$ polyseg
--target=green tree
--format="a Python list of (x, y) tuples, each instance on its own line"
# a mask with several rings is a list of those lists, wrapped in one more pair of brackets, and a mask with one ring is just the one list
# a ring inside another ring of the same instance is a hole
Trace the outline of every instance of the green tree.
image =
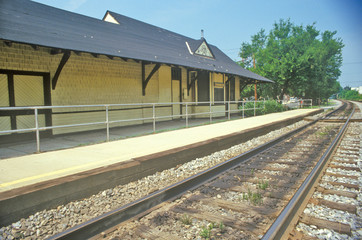
[(354, 90), (350, 90), (350, 87), (346, 87), (340, 92), (339, 97), (339, 98), (349, 100), (353, 100), (357, 101), (362, 100), (362, 94), (359, 94), (358, 91)]
[(340, 86), (337, 80), (341, 73), (339, 69), (342, 63), (342, 52), (343, 44), (341, 38), (335, 38), (336, 32), (326, 31), (322, 33), (315, 28), (315, 23), (306, 26), (293, 24), (290, 20), (281, 20), (273, 24), (273, 29), (266, 35), (264, 28), (251, 37), (251, 43), (242, 43), (239, 55), (242, 59), (240, 65), (254, 72), (270, 79), (274, 80), (275, 84), (269, 84), (263, 87), (262, 92), (263, 96), (278, 97), (283, 98), (284, 94), (308, 98), (327, 98), (334, 93), (338, 92)]

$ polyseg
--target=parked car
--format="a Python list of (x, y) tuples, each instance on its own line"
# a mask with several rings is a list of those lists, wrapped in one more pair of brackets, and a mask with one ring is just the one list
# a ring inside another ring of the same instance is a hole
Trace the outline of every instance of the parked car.
[(294, 103), (298, 102), (298, 98), (294, 97), (291, 97), (289, 101), (289, 103)]

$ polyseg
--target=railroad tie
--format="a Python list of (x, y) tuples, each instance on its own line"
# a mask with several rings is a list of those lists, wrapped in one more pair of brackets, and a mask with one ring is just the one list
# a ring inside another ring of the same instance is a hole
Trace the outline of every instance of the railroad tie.
[(323, 219), (321, 219), (306, 215), (307, 214), (302, 214), (300, 219), (299, 221), (305, 224), (310, 225), (314, 225), (318, 227), (319, 228), (324, 228), (331, 229), (339, 233), (346, 234), (350, 236), (351, 236), (351, 228), (349, 224), (346, 224), (338, 222), (334, 222)]
[(349, 204), (335, 202), (323, 199), (315, 198), (311, 198), (309, 202), (315, 205), (323, 205), (330, 208), (343, 211), (346, 211), (350, 213), (355, 214), (357, 213), (357, 210), (356, 206)]

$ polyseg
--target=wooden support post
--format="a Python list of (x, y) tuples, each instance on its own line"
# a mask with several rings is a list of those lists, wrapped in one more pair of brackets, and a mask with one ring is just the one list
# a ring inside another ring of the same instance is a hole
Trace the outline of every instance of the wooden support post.
[(33, 44), (29, 45), (35, 50), (39, 50), (39, 46)]
[(188, 73), (188, 77), (187, 88), (188, 94), (189, 96), (189, 92), (191, 88), (194, 83), (198, 78), (198, 74), (195, 76), (191, 76), (191, 80), (189, 83), (189, 70)]
[(162, 64), (157, 63), (152, 70), (146, 79), (145, 78), (145, 64), (142, 60), (141, 66), (142, 64), (142, 92), (144, 97), (145, 95), (145, 91), (148, 83), (154, 74), (156, 72), (157, 72), (161, 65)]
[(245, 84), (240, 87), (240, 92), (242, 92), (244, 88), (248, 85), (252, 83), (252, 80), (247, 80)]
[(54, 90), (56, 86), (59, 76), (63, 68), (67, 62), (70, 57), (71, 53), (70, 51), (66, 51), (66, 53), (65, 51), (61, 60), (54, 76), (52, 80), (52, 89)]
[(58, 49), (51, 49), (50, 52), (51, 55), (56, 55), (62, 53), (62, 50)]
[(10, 41), (4, 41), (5, 44), (9, 47), (13, 46), (12, 45), (12, 42)]
[[(254, 93), (255, 101), (257, 101), (257, 88), (256, 83), (255, 81), (254, 88)], [(255, 54), (253, 54), (253, 65), (254, 69), (256, 69), (255, 58)]]
[(255, 101), (257, 101), (257, 86), (255, 82), (254, 87), (254, 93)]

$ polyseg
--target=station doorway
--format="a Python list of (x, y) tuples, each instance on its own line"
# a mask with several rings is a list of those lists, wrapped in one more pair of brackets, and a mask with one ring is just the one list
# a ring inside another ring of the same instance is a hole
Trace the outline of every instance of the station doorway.
[[(49, 73), (33, 72), (22, 71), (0, 70), (0, 107), (15, 107), (38, 106), (42, 106), (51, 105), (50, 86), (50, 77)], [(34, 110), (2, 110), (0, 113), (0, 131), (11, 130), (27, 129), (35, 127), (35, 121)], [(5, 142), (14, 141), (32, 138), (35, 136), (34, 132), (23, 132), (17, 133), (0, 135), (0, 143)], [(38, 117), (39, 126), (43, 127), (46, 126), (51, 126), (51, 110), (49, 109), (39, 110)], [(51, 130), (41, 132), (42, 135), (47, 135), (51, 134)]]

